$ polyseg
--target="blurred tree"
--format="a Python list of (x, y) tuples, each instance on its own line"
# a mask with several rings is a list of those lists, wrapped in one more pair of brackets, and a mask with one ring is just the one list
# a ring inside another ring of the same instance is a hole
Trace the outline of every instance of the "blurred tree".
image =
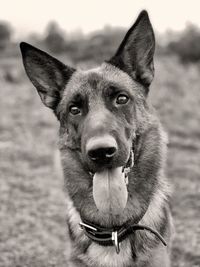
[(32, 44), (36, 46), (42, 42), (42, 37), (37, 33), (34, 32), (32, 33), (28, 36), (28, 41)]
[[(108, 59), (114, 54), (125, 34), (125, 29), (121, 28), (115, 28), (107, 25), (101, 30), (96, 31), (87, 36), (88, 37), (83, 40), (78, 41), (76, 49), (75, 58), (76, 62), (78, 60), (84, 61), (85, 60), (92, 60), (97, 62), (98, 63), (102, 62), (103, 60)], [(74, 44), (73, 47), (75, 47)]]
[(46, 36), (44, 40), (45, 44), (48, 48), (48, 49), (54, 53), (60, 53), (64, 51), (66, 47), (66, 38), (65, 33), (61, 30), (59, 26), (56, 22), (53, 21), (49, 23), (47, 27), (47, 32)]
[(168, 47), (167, 47), (169, 51), (178, 55), (182, 62), (186, 63), (189, 62), (200, 62), (200, 30), (197, 26), (192, 24), (188, 24), (186, 28), (182, 33), (178, 39), (173, 41), (169, 42)]
[(0, 22), (0, 50), (4, 50), (7, 46), (9, 43), (11, 39), (12, 31), (10, 25), (6, 22)]

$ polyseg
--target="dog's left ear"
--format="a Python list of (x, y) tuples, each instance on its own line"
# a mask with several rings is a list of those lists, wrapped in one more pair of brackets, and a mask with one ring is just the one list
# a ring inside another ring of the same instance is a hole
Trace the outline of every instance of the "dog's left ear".
[(45, 52), (27, 43), (23, 42), (20, 45), (24, 66), (28, 77), (36, 88), (43, 103), (48, 107), (54, 110), (59, 102), (62, 96), (63, 91), (67, 83), (75, 70), (65, 65), (61, 62), (55, 58), (51, 56)]
[(147, 88), (148, 88), (153, 79), (154, 73), (154, 68), (153, 59), (155, 48), (155, 40), (154, 33), (147, 13), (144, 9), (139, 15), (134, 25), (130, 28), (117, 51), (115, 55), (108, 62), (128, 73), (136, 80), (143, 84)]

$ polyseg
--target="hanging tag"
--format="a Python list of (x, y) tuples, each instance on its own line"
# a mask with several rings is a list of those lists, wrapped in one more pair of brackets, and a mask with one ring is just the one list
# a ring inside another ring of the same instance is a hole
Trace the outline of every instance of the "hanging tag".
[(128, 185), (129, 181), (128, 176), (129, 175), (125, 173), (124, 176), (125, 184)]
[(116, 252), (118, 255), (120, 251), (118, 239), (118, 232), (116, 231), (114, 232), (112, 232), (112, 237), (113, 245), (115, 246)]
[(134, 153), (131, 149), (131, 162), (130, 167), (131, 169), (134, 165)]

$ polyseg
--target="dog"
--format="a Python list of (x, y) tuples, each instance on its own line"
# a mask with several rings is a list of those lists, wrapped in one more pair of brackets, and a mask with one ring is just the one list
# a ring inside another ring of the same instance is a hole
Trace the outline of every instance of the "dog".
[(97, 267), (103, 266), (108, 267), (169, 267), (172, 230), (172, 219), (169, 206), (170, 186), (164, 174), (167, 142), (166, 135), (154, 110), (148, 102), (149, 88), (154, 76), (154, 66), (153, 61), (155, 46), (155, 39), (153, 30), (148, 14), (144, 9), (139, 15), (134, 25), (130, 28), (113, 57), (103, 62), (99, 67), (88, 70), (77, 70), (62, 63), (55, 58), (23, 41), (20, 45), (24, 65), (27, 75), (37, 90), (44, 105), (52, 109), (60, 123), (59, 138), (59, 146), (65, 182), (67, 203), (67, 221), (71, 251), (68, 266)]

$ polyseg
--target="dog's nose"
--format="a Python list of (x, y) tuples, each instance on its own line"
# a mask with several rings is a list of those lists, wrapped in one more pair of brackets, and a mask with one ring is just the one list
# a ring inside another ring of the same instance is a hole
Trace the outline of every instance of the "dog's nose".
[(106, 163), (110, 161), (116, 153), (117, 151), (117, 145), (116, 141), (112, 136), (106, 135), (107, 136), (98, 137), (94, 137), (89, 140), (86, 145), (86, 152), (90, 160), (91, 160), (97, 163)]
[(114, 155), (116, 151), (116, 148), (114, 147), (106, 147), (104, 148), (100, 148), (94, 149), (89, 151), (88, 154), (89, 158), (94, 161), (103, 160), (109, 161)]

